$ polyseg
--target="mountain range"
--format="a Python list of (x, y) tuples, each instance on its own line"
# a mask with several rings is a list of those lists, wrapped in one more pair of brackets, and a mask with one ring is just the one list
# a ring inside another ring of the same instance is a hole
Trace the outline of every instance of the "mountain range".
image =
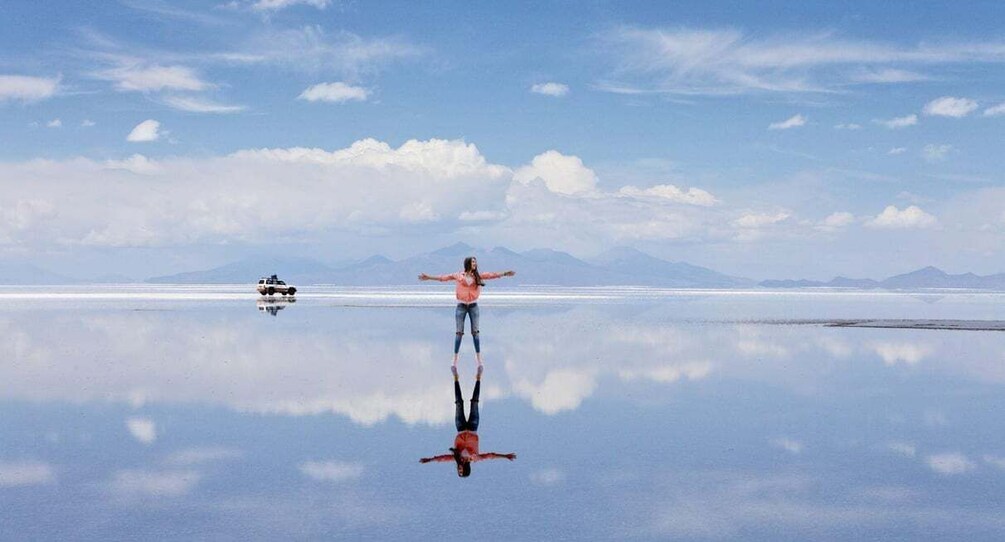
[[(948, 274), (934, 267), (928, 267), (882, 280), (840, 277), (827, 281), (796, 279), (755, 281), (720, 273), (711, 269), (682, 262), (667, 261), (632, 248), (615, 248), (589, 259), (581, 259), (564, 252), (548, 249), (537, 249), (519, 252), (502, 247), (481, 250), (462, 243), (399, 260), (377, 255), (350, 264), (330, 265), (311, 258), (274, 256), (245, 259), (210, 269), (149, 278), (145, 282), (157, 284), (251, 284), (262, 276), (276, 274), (289, 283), (298, 285), (327, 284), (346, 286), (396, 286), (414, 284), (420, 272), (435, 275), (455, 272), (461, 268), (463, 258), (475, 254), (486, 271), (517, 270), (517, 276), (505, 280), (507, 285), (604, 286), (627, 285), (672, 288), (829, 288), (906, 290), (948, 288), (1005, 291), (1005, 273), (983, 276), (972, 274)], [(127, 277), (109, 275), (87, 279), (76, 279), (27, 264), (0, 264), (8, 284), (68, 284), (134, 282)]]

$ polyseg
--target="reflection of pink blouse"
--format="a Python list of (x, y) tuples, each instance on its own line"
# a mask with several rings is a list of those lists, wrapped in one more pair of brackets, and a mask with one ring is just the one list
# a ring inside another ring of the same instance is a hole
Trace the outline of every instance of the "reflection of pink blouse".
[[(469, 462), (474, 462), (492, 459), (508, 458), (509, 459), (515, 458), (515, 455), (511, 457), (507, 454), (502, 454), (491, 452), (483, 454), (479, 453), (479, 438), (476, 432), (472, 431), (460, 431), (455, 438), (454, 447), (463, 459)], [(444, 462), (455, 461), (454, 454), (445, 454), (429, 458), (422, 459), (421, 462)]]
[[(475, 283), (474, 278), (465, 274), (465, 272), (462, 271), (452, 274), (431, 277), (435, 280), (443, 282), (452, 281), (456, 281), (456, 297), (459, 302), (469, 304), (476, 302), (480, 294), (481, 286)], [(480, 275), (483, 280), (499, 279), (503, 275), (497, 272), (485, 272)]]

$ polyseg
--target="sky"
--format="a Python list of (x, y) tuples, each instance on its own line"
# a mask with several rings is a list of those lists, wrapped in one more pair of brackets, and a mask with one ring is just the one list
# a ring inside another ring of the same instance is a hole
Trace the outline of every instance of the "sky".
[(1005, 272), (1005, 196), (1001, 142), (1005, 133), (1005, 16), (997, 2), (924, 2), (908, 9), (879, 3), (729, 2), (519, 2), (496, 4), (274, 0), (209, 1), (125, 0), (96, 3), (15, 1), (4, 3), (0, 37), (0, 262), (27, 262), (76, 277), (118, 272), (138, 278), (211, 267), (250, 256), (289, 254), (338, 264), (380, 253), (396, 259), (461, 241), (477, 247), (554, 248), (586, 259), (614, 247), (629, 245), (670, 261), (684, 261), (751, 278), (830, 278), (836, 275), (879, 278), (933, 264), (949, 272)]

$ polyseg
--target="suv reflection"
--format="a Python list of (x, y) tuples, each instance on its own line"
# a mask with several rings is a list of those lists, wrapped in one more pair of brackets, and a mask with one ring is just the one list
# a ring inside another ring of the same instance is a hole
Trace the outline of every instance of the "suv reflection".
[(286, 298), (263, 298), (256, 301), (256, 306), (260, 312), (267, 313), (273, 316), (277, 315), (279, 311), (296, 302), (296, 299), (292, 297)]

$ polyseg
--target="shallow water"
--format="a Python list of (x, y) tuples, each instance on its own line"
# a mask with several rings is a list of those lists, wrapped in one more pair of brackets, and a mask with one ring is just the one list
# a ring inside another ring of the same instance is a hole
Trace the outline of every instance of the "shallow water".
[[(0, 539), (305, 539), (339, 537), (412, 540), (454, 535), (487, 539), (721, 539), (754, 540), (943, 539), (999, 540), (1005, 537), (1005, 439), (1000, 428), (1005, 406), (1005, 334), (994, 331), (828, 327), (837, 320), (976, 322), (998, 327), (1005, 318), (1002, 295), (970, 293), (727, 292), (605, 288), (493, 289), (483, 297), (481, 323), (486, 364), (481, 403), (481, 450), (518, 453), (518, 460), (477, 463), (470, 478), (460, 480), (449, 463), (418, 464), (419, 457), (446, 453), (455, 435), (449, 362), (453, 337), (452, 293), (441, 288), (372, 289), (314, 288), (291, 301), (265, 302), (242, 287), (138, 286), (87, 288), (12, 288), (0, 290), (3, 362), (0, 371)], [(462, 348), (461, 376), (466, 395), (472, 384), (474, 364), (469, 334)]]

